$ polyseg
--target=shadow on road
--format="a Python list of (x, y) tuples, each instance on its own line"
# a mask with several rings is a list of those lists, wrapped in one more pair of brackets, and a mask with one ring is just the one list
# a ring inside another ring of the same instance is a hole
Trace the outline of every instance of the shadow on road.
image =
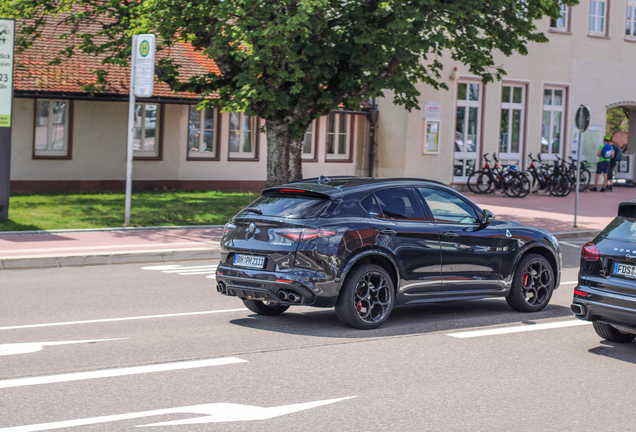
[(596, 347), (589, 350), (590, 353), (611, 358), (617, 360), (623, 361), (636, 364), (636, 345), (634, 342), (628, 343), (618, 343), (606, 341), (603, 341), (601, 346)]
[(555, 318), (572, 317), (572, 312), (566, 307), (551, 304), (539, 313), (523, 313), (512, 311), (503, 298), (482, 300), (441, 303), (433, 305), (401, 306), (395, 308), (389, 320), (380, 328), (368, 331), (352, 329), (341, 324), (333, 309), (317, 310), (298, 312), (292, 308), (282, 315), (273, 317), (254, 314), (249, 317), (230, 321), (233, 325), (259, 330), (300, 335), (306, 335), (330, 338), (373, 338), (438, 332), (443, 331), (458, 331), (488, 326), (509, 324), (530, 325), (536, 320)]

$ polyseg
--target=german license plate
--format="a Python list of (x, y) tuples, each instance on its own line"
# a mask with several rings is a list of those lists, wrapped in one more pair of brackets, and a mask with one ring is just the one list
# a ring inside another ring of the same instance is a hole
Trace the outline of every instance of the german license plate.
[(234, 260), (234, 265), (239, 266), (253, 268), (263, 268), (265, 263), (265, 257), (260, 257), (256, 256), (236, 254)]
[(614, 268), (614, 274), (616, 275), (628, 277), (632, 278), (636, 278), (636, 266), (632, 265), (623, 264), (617, 263), (615, 263)]

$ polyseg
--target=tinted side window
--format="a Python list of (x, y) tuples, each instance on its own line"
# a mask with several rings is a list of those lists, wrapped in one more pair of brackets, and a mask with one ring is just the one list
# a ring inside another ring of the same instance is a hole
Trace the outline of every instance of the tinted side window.
[(601, 234), (602, 237), (631, 242), (636, 241), (636, 218), (632, 217), (628, 217), (618, 216), (605, 228)]
[(473, 207), (453, 194), (441, 190), (425, 188), (418, 188), (431, 211), (434, 217), (435, 221), (442, 222), (473, 224), (479, 221), (476, 212)]
[(374, 195), (371, 194), (366, 197), (360, 202), (361, 205), (368, 214), (374, 217), (382, 217), (382, 214), (376, 200)]
[(393, 189), (385, 189), (375, 192), (375, 196), (385, 219), (408, 220), (424, 220), (421, 209), (411, 188), (395, 188)]

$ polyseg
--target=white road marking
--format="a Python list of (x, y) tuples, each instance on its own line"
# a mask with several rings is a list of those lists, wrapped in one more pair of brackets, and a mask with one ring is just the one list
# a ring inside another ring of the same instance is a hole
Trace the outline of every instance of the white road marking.
[(549, 329), (571, 327), (593, 324), (591, 322), (576, 320), (565, 321), (540, 324), (536, 324), (508, 327), (471, 331), (451, 333), (446, 335), (457, 338), (468, 338), (515, 333)]
[(201, 414), (206, 416), (169, 422), (141, 425), (136, 427), (168, 425), (178, 425), (200, 423), (214, 423), (238, 421), (264, 420), (317, 407), (326, 405), (353, 398), (356, 396), (328, 400), (304, 403), (275, 407), (264, 407), (227, 403), (215, 403), (139, 412), (126, 414), (114, 415), (81, 419), (12, 427), (0, 428), (0, 431), (9, 432), (35, 432), (104, 423), (170, 414)]
[(579, 281), (566, 281), (564, 282), (560, 282), (560, 285), (575, 284), (579, 283), (577, 282)]
[(583, 246), (584, 245), (579, 245), (566, 242), (562, 241), (559, 241), (560, 246), (561, 244), (566, 245), (572, 247), (579, 248)]
[(39, 342), (25, 343), (20, 343), (0, 344), (0, 356), (7, 355), (11, 355), (31, 353), (41, 351), (44, 346), (48, 346), (65, 345), (85, 343), (92, 343), (128, 339), (126, 338), (114, 338), (112, 339), (80, 340), (72, 341)]
[[(180, 265), (158, 266), (152, 266), (142, 267), (142, 270), (151, 270), (160, 271), (163, 273), (175, 273), (179, 275), (196, 275), (211, 274), (215, 274), (217, 269), (218, 265), (214, 265), (200, 266), (195, 266), (185, 267)], [(215, 276), (210, 278), (215, 279)]]
[(227, 357), (223, 358), (182, 362), (165, 363), (152, 365), (131, 367), (116, 369), (110, 369), (95, 371), (64, 374), (13, 379), (0, 381), (0, 389), (5, 388), (11, 388), (36, 385), (75, 381), (102, 378), (116, 377), (159, 372), (181, 370), (224, 365), (248, 362), (245, 360), (234, 357)]
[(164, 318), (201, 315), (245, 311), (249, 310), (246, 308), (238, 308), (236, 309), (231, 309), (207, 311), (194, 312), (178, 313), (158, 315), (139, 316), (91, 320), (63, 322), (38, 324), (23, 325), (0, 327), (0, 330), (11, 330), (31, 328), (36, 328), (58, 326), (72, 325), (87, 324), (109, 322), (113, 322), (133, 320)]

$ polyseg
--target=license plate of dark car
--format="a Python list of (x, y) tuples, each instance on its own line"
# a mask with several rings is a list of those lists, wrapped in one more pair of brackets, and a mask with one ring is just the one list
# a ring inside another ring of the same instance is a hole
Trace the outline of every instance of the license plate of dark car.
[(636, 278), (636, 266), (617, 263), (615, 263), (614, 268), (614, 273), (615, 275), (624, 276), (632, 278)]
[(239, 266), (253, 268), (263, 268), (265, 261), (265, 257), (260, 257), (256, 256), (236, 254), (234, 260), (234, 265)]

